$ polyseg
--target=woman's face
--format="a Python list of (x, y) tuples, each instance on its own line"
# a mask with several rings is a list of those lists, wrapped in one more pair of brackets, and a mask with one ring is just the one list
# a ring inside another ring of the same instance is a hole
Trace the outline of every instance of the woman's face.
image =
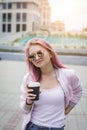
[(39, 45), (31, 45), (29, 51), (29, 60), (37, 67), (42, 68), (49, 65), (51, 62), (51, 55), (48, 50), (47, 50), (41, 46)]

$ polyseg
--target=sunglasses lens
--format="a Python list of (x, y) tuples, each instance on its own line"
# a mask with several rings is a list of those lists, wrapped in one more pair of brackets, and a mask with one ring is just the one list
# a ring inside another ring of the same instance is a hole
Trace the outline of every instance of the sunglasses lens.
[(40, 51), (38, 53), (37, 51), (37, 55), (40, 57), (43, 57), (43, 53)]
[(39, 51), (35, 54), (32, 54), (28, 56), (29, 60), (35, 60), (36, 56), (37, 54), (39, 58), (43, 58), (44, 54), (43, 52)]
[(33, 59), (36, 57), (33, 55), (29, 55), (28, 58), (32, 60)]

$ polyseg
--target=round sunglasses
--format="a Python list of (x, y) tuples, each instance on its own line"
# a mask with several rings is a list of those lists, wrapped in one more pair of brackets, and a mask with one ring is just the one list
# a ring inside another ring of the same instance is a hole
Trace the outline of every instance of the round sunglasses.
[(39, 58), (43, 58), (44, 54), (42, 51), (39, 51), (35, 53), (29, 55), (28, 58), (31, 62), (32, 61), (36, 60), (36, 54)]

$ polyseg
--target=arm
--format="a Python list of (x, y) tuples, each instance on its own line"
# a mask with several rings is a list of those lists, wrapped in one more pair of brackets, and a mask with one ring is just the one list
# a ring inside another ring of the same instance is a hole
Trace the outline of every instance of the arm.
[(33, 105), (33, 103), (32, 99), (34, 99), (34, 97), (28, 97), (33, 95), (29, 92), (33, 91), (30, 89), (28, 89), (27, 84), (28, 75), (26, 75), (23, 80), (23, 82), (21, 86), (21, 93), (20, 100), (21, 98), (20, 106), (21, 110), (25, 113), (29, 113)]
[(65, 114), (68, 114), (78, 102), (80, 99), (82, 95), (82, 84), (79, 77), (75, 72), (76, 71), (72, 71), (72, 73), (69, 79), (70, 88), (72, 92), (70, 100), (69, 99), (69, 104), (65, 110)]
[(72, 94), (71, 101), (75, 103), (76, 105), (80, 99), (82, 95), (82, 83), (78, 75), (74, 72), (73, 75), (72, 75), (70, 80), (72, 89)]
[(65, 110), (65, 115), (67, 115), (73, 108), (73, 106), (72, 108), (69, 104)]

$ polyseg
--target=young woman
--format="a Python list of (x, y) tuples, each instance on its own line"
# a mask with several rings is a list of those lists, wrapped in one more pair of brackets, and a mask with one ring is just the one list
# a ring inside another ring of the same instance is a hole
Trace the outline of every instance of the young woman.
[[(81, 82), (74, 70), (69, 69), (65, 67), (61, 64), (55, 51), (54, 50), (47, 41), (38, 38), (34, 38), (29, 41), (26, 47), (26, 51), (25, 49), (26, 55), (26, 61), (28, 68), (28, 72), (24, 77), (24, 79), (21, 88), (22, 93), (21, 96), (21, 108), (24, 113), (24, 119), (22, 129), (25, 130), (64, 130), (65, 122), (65, 117), (79, 101), (82, 94), (82, 91)], [(28, 82), (38, 81), (40, 84), (40, 97), (38, 101), (33, 101), (33, 99), (37, 96), (31, 92), (34, 90), (28, 88)]]

